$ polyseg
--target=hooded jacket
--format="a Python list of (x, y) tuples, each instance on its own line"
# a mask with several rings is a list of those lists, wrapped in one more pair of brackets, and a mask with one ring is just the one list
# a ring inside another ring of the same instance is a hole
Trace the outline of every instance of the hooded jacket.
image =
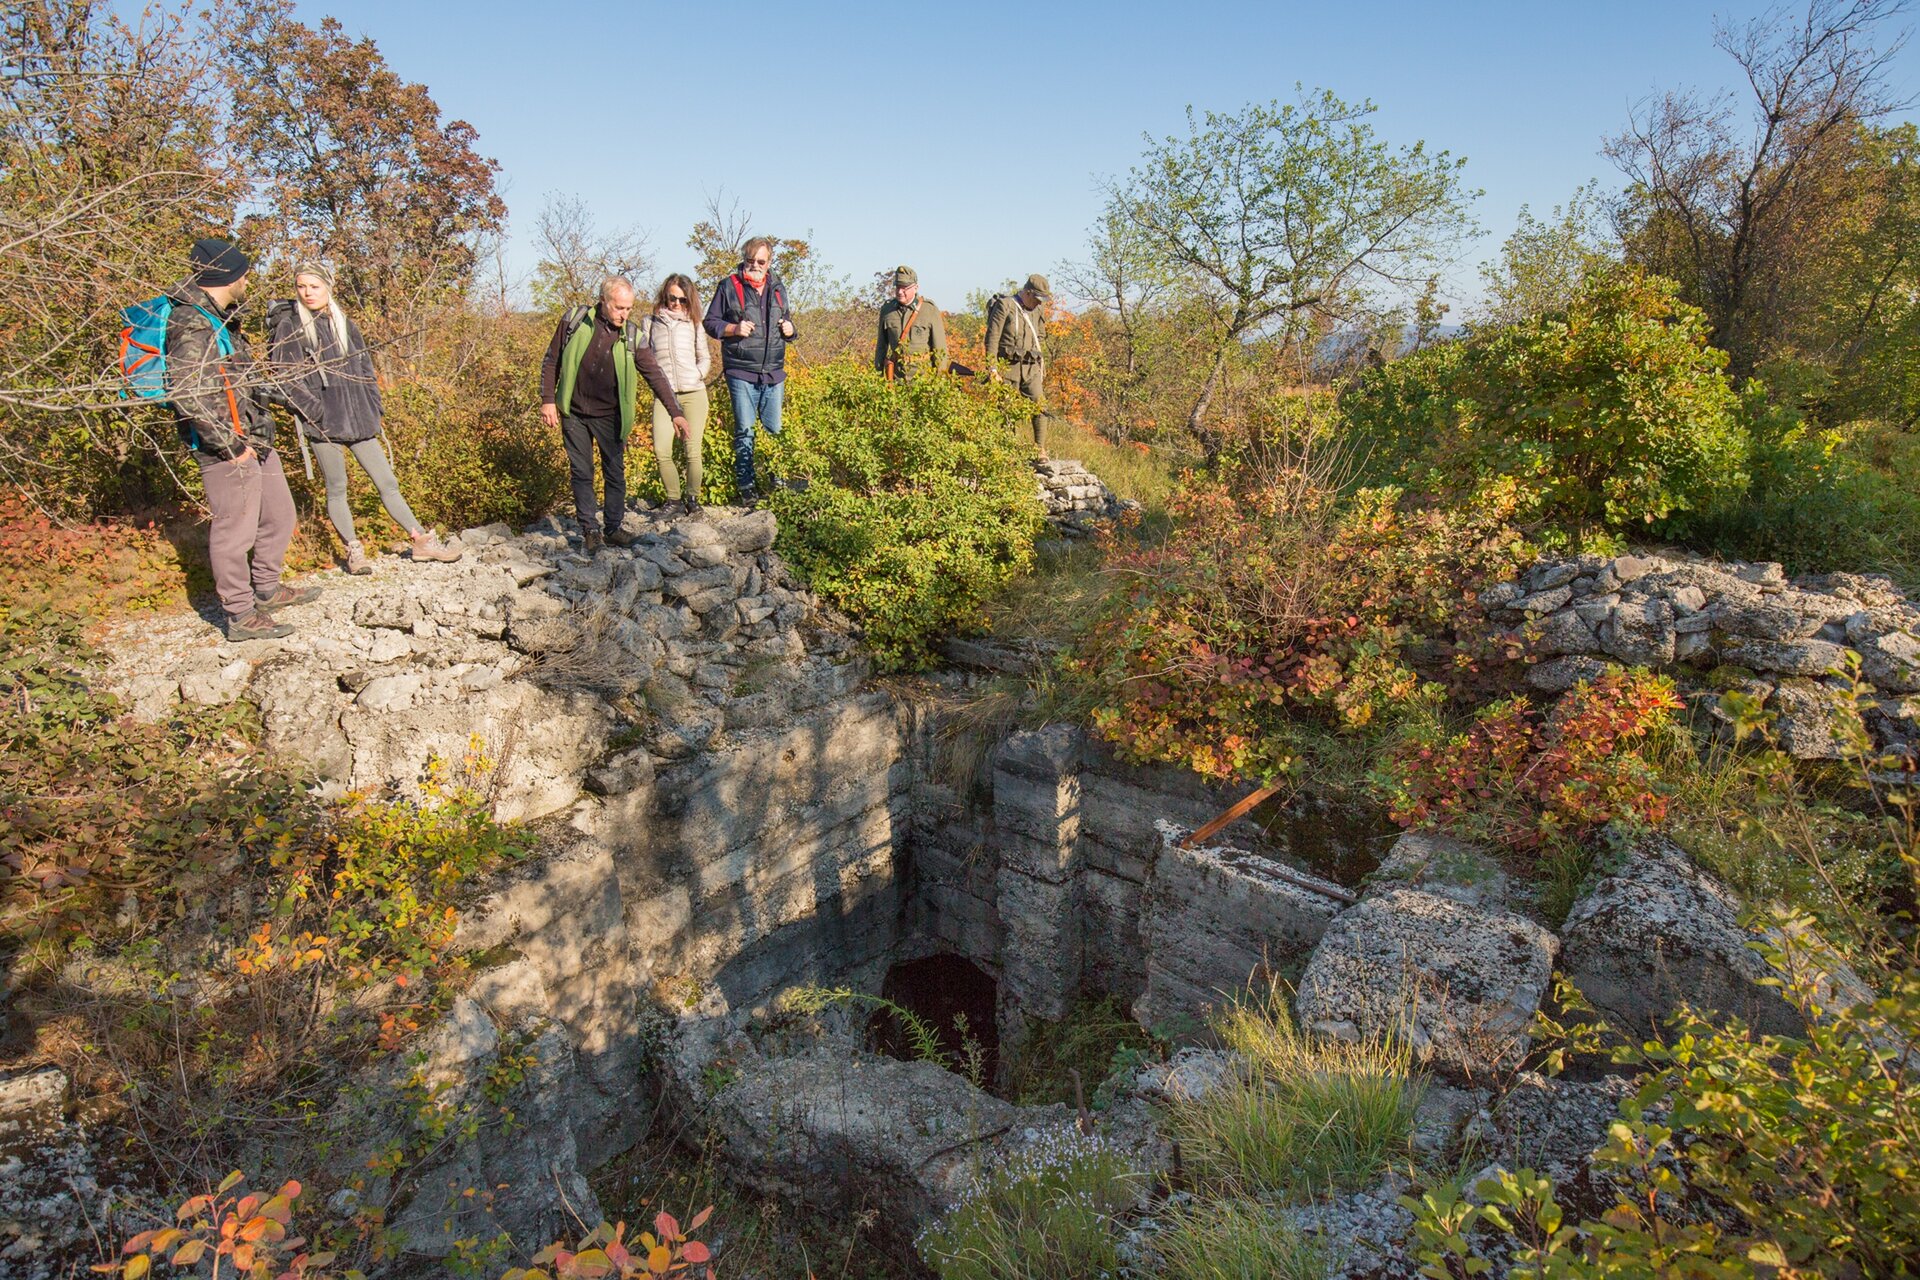
[[(315, 343), (310, 344), (295, 301), (270, 308), (270, 360), (280, 393), (302, 421), (308, 438), (346, 446), (378, 437), (381, 431), (382, 399), (371, 355), (357, 325), (333, 307), (313, 314)], [(344, 347), (335, 329), (334, 316), (345, 319)]]
[[(200, 286), (184, 281), (167, 292), (174, 303), (165, 337), (166, 392), (182, 442), (204, 457), (227, 462), (240, 456), (249, 446), (272, 447), (275, 424), (265, 404), (265, 383), (238, 328), (238, 306), (222, 310)], [(231, 334), (231, 353), (221, 354), (216, 322)]]

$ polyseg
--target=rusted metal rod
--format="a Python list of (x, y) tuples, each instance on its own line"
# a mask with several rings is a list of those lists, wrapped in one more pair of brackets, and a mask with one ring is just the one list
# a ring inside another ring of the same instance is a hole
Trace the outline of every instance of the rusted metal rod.
[(1186, 836), (1178, 844), (1183, 848), (1190, 848), (1210, 838), (1229, 825), (1242, 817), (1262, 802), (1280, 791), (1284, 784), (1276, 783), (1258, 789), (1241, 799), (1220, 815)]

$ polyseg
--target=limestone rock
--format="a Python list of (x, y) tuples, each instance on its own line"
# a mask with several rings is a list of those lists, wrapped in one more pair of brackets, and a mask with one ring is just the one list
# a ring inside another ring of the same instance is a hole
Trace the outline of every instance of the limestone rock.
[(1754, 938), (1739, 922), (1734, 896), (1697, 867), (1671, 842), (1657, 837), (1644, 843), (1620, 870), (1606, 877), (1574, 904), (1562, 929), (1561, 969), (1612, 1026), (1632, 1038), (1656, 1031), (1684, 1000), (1703, 1010), (1742, 1017), (1761, 1033), (1797, 1034), (1804, 1030), (1798, 1016), (1774, 988), (1762, 984), (1773, 975), (1765, 961), (1746, 945)]
[(1476, 847), (1440, 834), (1411, 831), (1401, 834), (1373, 874), (1372, 884), (1379, 887), (1398, 885), (1423, 889), (1474, 907), (1504, 907), (1509, 893), (1509, 878), (1497, 861)]
[(1321, 1033), (1356, 1040), (1401, 1036), (1419, 1062), (1442, 1074), (1471, 1081), (1491, 1079), (1521, 1059), (1529, 1043), (1527, 1028), (1547, 989), (1558, 941), (1542, 927), (1514, 913), (1472, 906), (1420, 889), (1390, 888), (1375, 891), (1333, 920), (1308, 964), (1298, 990), (1297, 1007), (1302, 1024)]
[(1773, 717), (1773, 732), (1782, 750), (1796, 759), (1844, 759), (1854, 745), (1864, 741), (1864, 728), (1853, 705), (1843, 693), (1809, 679), (1791, 678), (1779, 681), (1767, 705)]
[(1782, 641), (1734, 637), (1720, 647), (1720, 654), (1724, 662), (1761, 671), (1804, 676), (1819, 676), (1844, 665), (1848, 651), (1840, 645), (1815, 639)]
[(1599, 630), (1600, 645), (1606, 653), (1630, 665), (1659, 666), (1670, 664), (1674, 659), (1675, 636), (1673, 608), (1664, 599), (1647, 597), (1623, 601)]
[(1529, 687), (1541, 692), (1555, 694), (1567, 691), (1582, 681), (1592, 681), (1604, 673), (1608, 664), (1604, 659), (1583, 655), (1568, 655), (1537, 664), (1529, 668), (1526, 677)]

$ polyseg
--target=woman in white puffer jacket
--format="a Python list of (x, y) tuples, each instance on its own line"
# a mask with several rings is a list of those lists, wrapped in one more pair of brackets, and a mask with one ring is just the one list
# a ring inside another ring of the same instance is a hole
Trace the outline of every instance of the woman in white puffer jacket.
[(708, 340), (697, 318), (701, 313), (696, 287), (688, 276), (677, 273), (667, 277), (657, 295), (655, 309), (644, 325), (646, 340), (672, 386), (684, 412), (687, 428), (682, 441), (686, 470), (684, 496), (680, 471), (673, 458), (674, 432), (671, 417), (656, 399), (653, 410), (652, 440), (667, 499), (667, 514), (692, 513), (700, 509), (699, 496), (702, 477), (702, 440), (708, 413), (707, 380), (712, 362)]

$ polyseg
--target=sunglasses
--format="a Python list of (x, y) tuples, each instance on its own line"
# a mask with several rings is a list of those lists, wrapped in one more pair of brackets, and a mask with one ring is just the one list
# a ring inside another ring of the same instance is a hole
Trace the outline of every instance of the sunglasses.
[(666, 299), (666, 305), (670, 307), (676, 307), (685, 306), (687, 302), (687, 298), (683, 295), (669, 295)]

